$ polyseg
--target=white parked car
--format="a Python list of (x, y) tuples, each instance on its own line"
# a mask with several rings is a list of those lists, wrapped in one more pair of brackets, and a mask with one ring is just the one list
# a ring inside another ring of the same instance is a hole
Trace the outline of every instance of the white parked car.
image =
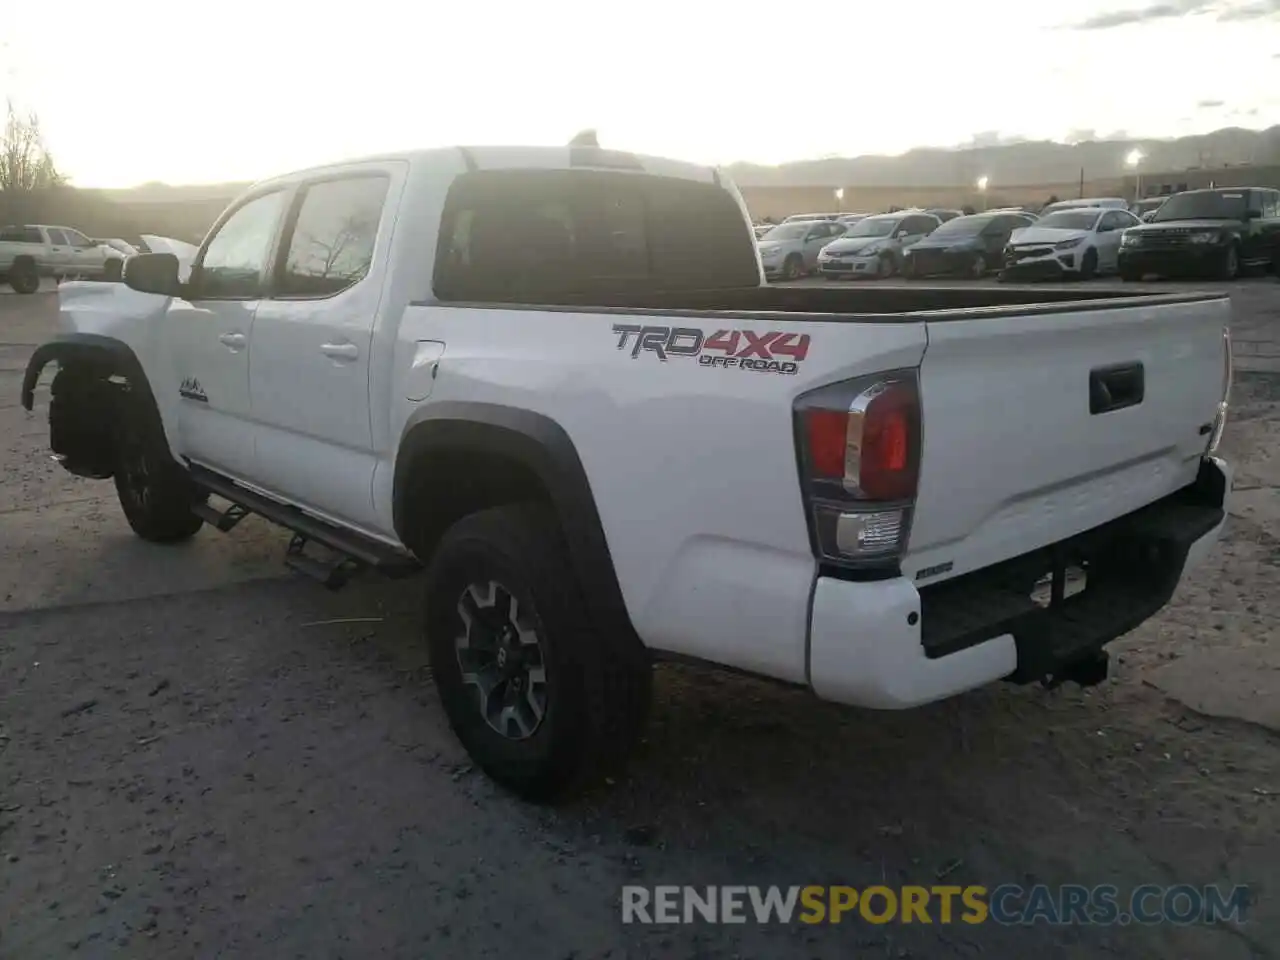
[(1039, 215), (1042, 219), (1046, 215), (1062, 210), (1089, 208), (1120, 209), (1128, 209), (1130, 202), (1121, 197), (1105, 197), (1101, 198), (1084, 198), (1064, 200), (1050, 204), (1040, 210)]
[(1048, 279), (1069, 276), (1088, 279), (1100, 273), (1117, 273), (1120, 244), (1125, 230), (1139, 224), (1140, 220), (1125, 209), (1076, 208), (1059, 210), (1042, 217), (1033, 225), (1014, 231), (1005, 250), (1005, 266), (999, 279)]

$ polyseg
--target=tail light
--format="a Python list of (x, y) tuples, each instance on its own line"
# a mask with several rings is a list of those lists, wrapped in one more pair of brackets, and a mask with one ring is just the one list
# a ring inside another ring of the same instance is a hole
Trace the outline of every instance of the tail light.
[(920, 458), (921, 418), (917, 371), (899, 370), (834, 384), (797, 397), (794, 412), (802, 484), (815, 554), (825, 562), (857, 570), (895, 568), (905, 547), (917, 488)]
[(1229, 328), (1224, 328), (1222, 333), (1223, 365), (1223, 378), (1221, 399), (1214, 419), (1209, 441), (1206, 450), (1206, 456), (1215, 453), (1221, 441), (1223, 432), (1225, 428), (1229, 406), (1229, 398), (1233, 380), (1233, 351)]

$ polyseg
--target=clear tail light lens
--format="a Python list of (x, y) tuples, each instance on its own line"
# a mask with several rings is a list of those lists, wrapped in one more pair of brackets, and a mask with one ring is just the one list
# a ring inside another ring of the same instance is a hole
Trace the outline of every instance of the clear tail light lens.
[(821, 560), (849, 568), (894, 568), (905, 547), (917, 488), (920, 458), (921, 418), (917, 371), (899, 370), (837, 383), (800, 396), (794, 404), (802, 481), (814, 549)]

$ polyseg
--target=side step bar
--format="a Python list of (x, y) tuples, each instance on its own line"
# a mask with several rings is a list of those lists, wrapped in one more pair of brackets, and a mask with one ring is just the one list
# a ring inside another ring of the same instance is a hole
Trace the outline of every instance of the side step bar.
[[(410, 554), (355, 532), (343, 529), (248, 489), (206, 468), (193, 465), (188, 468), (193, 481), (203, 490), (230, 501), (231, 506), (224, 511), (205, 503), (196, 504), (192, 511), (221, 532), (229, 531), (247, 515), (255, 514), (294, 532), (286, 557), (286, 564), (334, 589), (343, 585), (353, 569), (368, 567), (390, 577), (410, 576), (421, 568), (419, 562)], [(306, 543), (314, 541), (338, 555), (334, 560), (321, 560), (303, 553)]]

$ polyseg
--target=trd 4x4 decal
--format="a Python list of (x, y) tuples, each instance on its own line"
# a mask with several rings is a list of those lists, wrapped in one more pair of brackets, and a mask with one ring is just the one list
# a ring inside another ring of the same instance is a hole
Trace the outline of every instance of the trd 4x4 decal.
[(617, 349), (630, 349), (631, 358), (636, 359), (643, 353), (652, 352), (662, 361), (682, 357), (697, 357), (700, 366), (730, 368), (782, 374), (796, 374), (809, 349), (810, 335), (784, 331), (720, 330), (707, 336), (698, 328), (617, 324), (611, 329), (618, 336)]

